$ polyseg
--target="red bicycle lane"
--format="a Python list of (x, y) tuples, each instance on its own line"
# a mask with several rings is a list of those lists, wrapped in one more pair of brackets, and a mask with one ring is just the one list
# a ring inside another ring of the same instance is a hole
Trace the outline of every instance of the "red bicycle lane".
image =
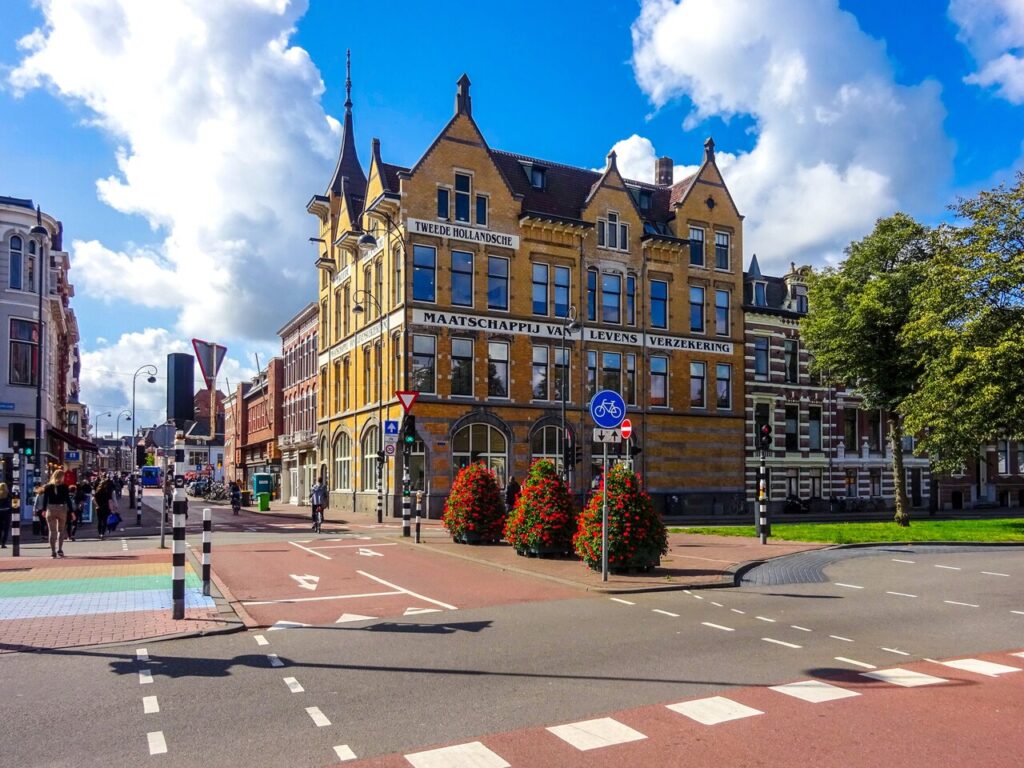
[(213, 572), (249, 627), (266, 627), (281, 622), (320, 625), (379, 618), (390, 618), (495, 605), (578, 598), (578, 591), (419, 550), (408, 544), (355, 535), (221, 546), (213, 554)]

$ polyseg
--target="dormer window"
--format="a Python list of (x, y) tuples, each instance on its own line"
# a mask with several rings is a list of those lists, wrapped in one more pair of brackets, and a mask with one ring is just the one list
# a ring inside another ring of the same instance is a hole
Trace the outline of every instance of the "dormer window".
[(794, 288), (795, 292), (795, 309), (797, 313), (806, 314), (808, 311), (808, 303), (807, 290), (805, 286), (797, 286)]
[(640, 190), (638, 197), (638, 203), (639, 207), (642, 211), (646, 211), (650, 210), (652, 201), (652, 193), (648, 190)]
[(599, 218), (597, 223), (598, 241), (598, 247), (624, 251), (629, 251), (628, 224), (620, 222), (617, 213), (609, 211), (606, 218)]
[(766, 293), (766, 283), (762, 282), (755, 282), (753, 286), (754, 290), (754, 305), (763, 307), (767, 306)]
[(530, 180), (531, 186), (537, 189), (544, 189), (545, 185), (546, 169), (536, 165), (530, 166)]

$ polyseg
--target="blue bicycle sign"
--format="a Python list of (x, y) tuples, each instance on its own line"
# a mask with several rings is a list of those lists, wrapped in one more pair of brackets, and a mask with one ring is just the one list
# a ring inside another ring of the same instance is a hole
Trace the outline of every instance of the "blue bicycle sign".
[(620, 425), (625, 415), (625, 404), (621, 396), (613, 390), (603, 390), (594, 395), (590, 403), (590, 415), (597, 426), (606, 429), (615, 429)]

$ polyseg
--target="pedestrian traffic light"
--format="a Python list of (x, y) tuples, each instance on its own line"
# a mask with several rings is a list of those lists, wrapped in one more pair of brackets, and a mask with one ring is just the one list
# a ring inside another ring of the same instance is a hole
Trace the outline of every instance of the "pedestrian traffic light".
[(573, 448), (573, 462), (576, 466), (582, 462), (582, 447), (578, 445)]
[(385, 460), (385, 452), (382, 450), (378, 450), (376, 455), (378, 462), (383, 463)]
[(403, 443), (410, 446), (416, 441), (416, 437), (415, 416), (410, 414), (405, 417), (403, 428)]
[(13, 422), (8, 425), (9, 435), (9, 442), (12, 450), (17, 450), (24, 447), (25, 439), (25, 427), (24, 423), (17, 422)]
[(34, 455), (34, 439), (30, 439), (22, 442), (23, 452), (26, 457), (30, 457)]
[(760, 432), (760, 447), (764, 452), (772, 448), (772, 428), (768, 423), (762, 425)]

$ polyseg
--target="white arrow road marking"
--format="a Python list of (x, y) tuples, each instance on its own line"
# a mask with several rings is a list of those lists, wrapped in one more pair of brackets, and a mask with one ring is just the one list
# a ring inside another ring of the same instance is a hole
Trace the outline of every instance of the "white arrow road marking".
[(411, 607), (404, 610), (403, 616), (423, 614), (436, 612), (440, 612), (440, 609), (434, 608), (421, 608)]
[(300, 588), (307, 589), (312, 591), (316, 589), (319, 581), (321, 577), (307, 574), (305, 575), (299, 575), (291, 574), (290, 577), (295, 580)]
[(335, 622), (338, 623), (344, 623), (368, 620), (374, 620), (378, 617), (367, 616), (355, 614), (345, 613)]
[(374, 551), (374, 550), (361, 547), (358, 551), (358, 554), (361, 556), (380, 557), (384, 557), (382, 553)]

